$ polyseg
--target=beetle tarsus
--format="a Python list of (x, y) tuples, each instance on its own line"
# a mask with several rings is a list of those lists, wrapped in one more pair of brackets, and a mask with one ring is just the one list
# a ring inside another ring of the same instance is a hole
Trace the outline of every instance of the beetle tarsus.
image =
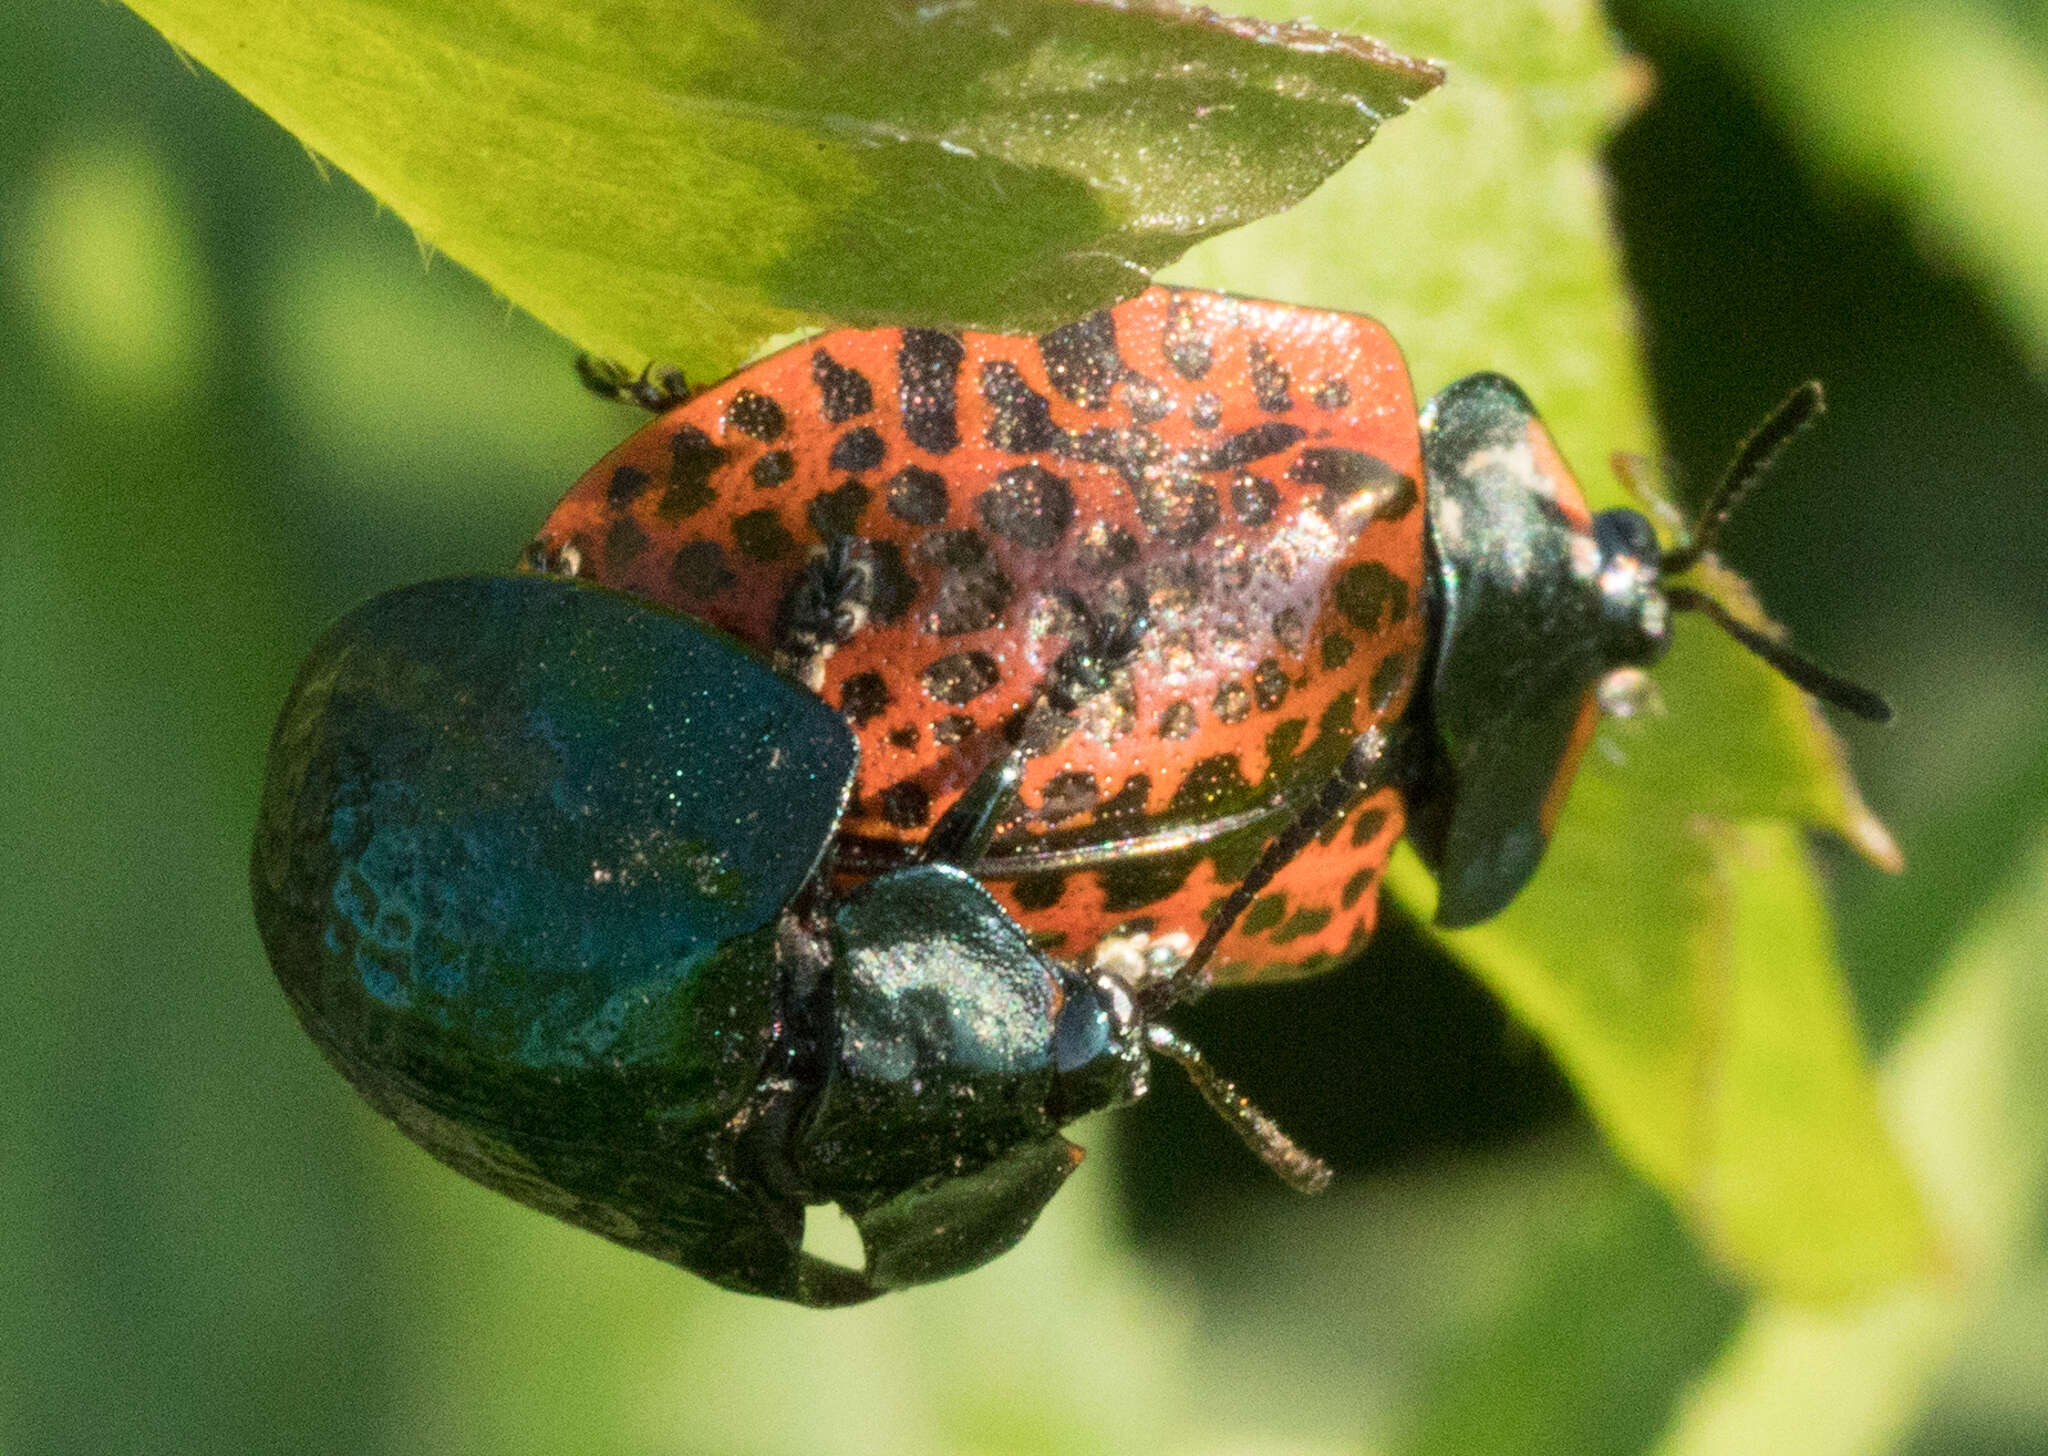
[(863, 542), (854, 537), (836, 536), (814, 548), (782, 599), (776, 619), (774, 661), (776, 670), (816, 692), (822, 689), (825, 665), (834, 651), (854, 639), (869, 622), (874, 593), (874, 564)]
[(1062, 713), (1076, 713), (1087, 701), (1114, 687), (1114, 674), (1128, 665), (1142, 646), (1150, 625), (1149, 606), (1141, 585), (1133, 587), (1130, 601), (1117, 610), (1097, 610), (1071, 588), (1060, 588), (1055, 594), (1076, 618), (1080, 628), (1055, 663), (1044, 693), (1045, 700)]
[(689, 400), (693, 393), (681, 369), (649, 363), (637, 376), (617, 362), (582, 352), (576, 357), (575, 368), (580, 381), (587, 390), (601, 398), (634, 403), (651, 413), (661, 414)]

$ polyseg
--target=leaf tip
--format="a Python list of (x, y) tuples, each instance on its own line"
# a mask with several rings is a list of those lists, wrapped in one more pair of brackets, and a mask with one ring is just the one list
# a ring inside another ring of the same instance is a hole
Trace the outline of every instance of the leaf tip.
[(1894, 836), (1865, 800), (1849, 764), (1847, 745), (1811, 699), (1805, 701), (1816, 737), (1831, 765), (1830, 784), (1836, 800), (1823, 822), (1868, 863), (1885, 873), (1898, 874), (1905, 870), (1905, 857)]

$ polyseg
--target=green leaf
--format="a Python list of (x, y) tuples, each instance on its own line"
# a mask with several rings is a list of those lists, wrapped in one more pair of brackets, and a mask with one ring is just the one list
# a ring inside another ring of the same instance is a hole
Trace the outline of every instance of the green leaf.
[[(515, 300), (600, 352), (723, 367), (771, 332), (825, 319), (1039, 325), (1077, 312), (1197, 238), (1298, 198), (1436, 74), (1318, 32), (1202, 19), (1187, 11), (999, 0), (928, 10), (791, 3), (703, 6), (685, 33), (632, 14), (431, 5), (238, 8), (230, 19), (195, 0), (143, 0), (146, 15)], [(1717, 634), (1689, 624), (1661, 678), (1669, 714), (1610, 730), (1589, 760), (1538, 884), (1500, 921), (1456, 939), (1456, 949), (1545, 1040), (1622, 1152), (1680, 1205), (1709, 1244), (1769, 1287), (1816, 1297), (1878, 1286), (1925, 1260), (1917, 1205), (1879, 1131), (1810, 871), (1793, 837), (1755, 821), (1828, 823), (1880, 853), (1887, 844), (1841, 772), (1838, 751), (1802, 697)], [(1473, 368), (1508, 370), (1542, 403), (1563, 447), (1581, 462), (1651, 444), (1628, 307), (1603, 208), (1597, 151), (1641, 88), (1590, 5), (1474, 12), (1411, 1), (1374, 9), (1370, 22), (1461, 60), (1454, 88), (1303, 206), (1208, 245), (1180, 270), (1184, 280), (1378, 313), (1404, 342), (1425, 391)], [(1408, 905), (1427, 905), (1426, 877), (1407, 859), (1392, 878)], [(1757, 934), (1758, 917), (1793, 915), (1801, 935)], [(1589, 473), (1589, 495), (1612, 501), (1614, 485)]]
[[(1533, 886), (1498, 920), (1446, 940), (1549, 1047), (1621, 1153), (1680, 1206), (1703, 1241), (1747, 1278), (1797, 1297), (1840, 1297), (1879, 1287), (1927, 1263), (1930, 1247), (1919, 1205), (1880, 1126), (1812, 870), (1789, 823), (1831, 827), (1882, 864), (1897, 853), (1845, 774), (1840, 747), (1803, 696), (1706, 623), (1682, 618), (1675, 647), (1655, 676), (1666, 711), (1605, 725), (1583, 769)], [(1173, 272), (1175, 279), (1359, 309), (1390, 323), (1424, 392), (1474, 369), (1514, 375), (1538, 402), (1596, 506), (1623, 502), (1619, 487), (1599, 465), (1614, 449), (1655, 453), (1628, 302), (1601, 191), (1598, 152), (1643, 87), (1592, 6), (1475, 11), (1415, 1), (1373, 8), (1372, 25), (1411, 49), (1454, 57), (1445, 91), (1303, 206), (1203, 246)], [(1398, 899), (1426, 916), (1435, 892), (1419, 861), (1401, 854), (1389, 877)], [(1708, 567), (1699, 582), (1749, 616), (1755, 611), (1738, 579)], [(1316, 18), (1340, 26), (1358, 17), (1332, 6)]]
[(1714, 863), (1713, 902), (1697, 954), (1709, 981), (1702, 1114), (1707, 1142), (1691, 1192), (1700, 1222), (1735, 1266), (1751, 1271), (1780, 1296), (1826, 1301), (1861, 1295), (1932, 1264), (1933, 1241), (1915, 1191), (1884, 1127), (1845, 987), (1835, 968), (1831, 928), (1792, 825), (1770, 822), (1717, 826), (1705, 831)]
[(1656, 22), (1710, 37), (1761, 83), (1801, 144), (1826, 167), (1896, 201), (1917, 221), (1923, 238), (1981, 279), (2040, 369), (2048, 369), (2048, 272), (2040, 265), (2040, 239), (2048, 234), (2048, 33), (2000, 7), (1915, 0), (1834, 0), (1790, 6), (1760, 0), (1660, 1), (1643, 7)]
[(1769, 1300), (1759, 1304), (1710, 1376), (1697, 1388), (1663, 1449), (1673, 1456), (1721, 1456), (1767, 1449), (1796, 1450), (1818, 1456), (1858, 1456), (1895, 1449), (1972, 1320), (1982, 1318), (2016, 1268), (2037, 1251), (2048, 1187), (2048, 1081), (2048, 985), (2039, 974), (2040, 948), (2048, 939), (2048, 841), (2044, 841), (1963, 941), (1934, 994), (1886, 1064), (1886, 1090), (1917, 1171), (1934, 1196), (1946, 1258), (1941, 1270), (1852, 1311), (1821, 1311)]
[[(1937, 989), (1885, 1061), (1879, 1079), (1885, 1109), (1940, 1228), (1940, 1264), (1856, 1305), (1821, 1308), (1770, 1295), (1743, 1305), (1670, 1230), (1670, 1216), (1616, 1178), (1579, 1200), (1569, 1238), (1531, 1219), (1496, 1310), (1482, 1310), (1438, 1353), (1403, 1451), (1634, 1453), (1656, 1446), (1668, 1456), (1739, 1456), (1782, 1449), (1820, 1456), (1871, 1456), (1900, 1449), (1982, 1449), (2022, 1448), (2038, 1427), (2042, 1215), (2048, 1199), (2048, 984), (2038, 973), (2039, 947), (2048, 936), (2048, 842), (2037, 823), (2019, 867), (1947, 957)], [(1995, 1425), (1966, 1405), (1980, 1370), (1986, 1378)], [(1943, 1396), (1960, 1408), (1960, 1429), (1941, 1430)]]
[(1698, 1255), (1666, 1204), (1613, 1163), (1601, 1162), (1600, 1177), (1573, 1208), (1574, 1222), (1562, 1235), (1537, 1225), (1525, 1229), (1500, 1307), (1474, 1320), (1437, 1350), (1416, 1406), (1412, 1428), (1397, 1448), (1405, 1456), (1521, 1456), (1533, 1452), (1570, 1452), (1577, 1456), (1637, 1456), (1669, 1423), (1673, 1394), (1669, 1371), (1696, 1369), (1708, 1361), (1740, 1317), (1741, 1300)]
[(837, 322), (1043, 328), (1143, 288), (1148, 274), (1198, 240), (1299, 200), (1441, 76), (1367, 42), (1299, 27), (1241, 22), (1160, 3), (994, 0), (936, 6), (811, 0), (703, 0), (683, 8), (642, 0), (603, 5), (513, 0), (348, 0), (310, 6), (275, 0), (138, 0), (134, 7), (168, 38), (361, 182), (420, 235), (562, 334), (606, 356), (675, 362), (702, 378), (724, 374), (773, 335)]

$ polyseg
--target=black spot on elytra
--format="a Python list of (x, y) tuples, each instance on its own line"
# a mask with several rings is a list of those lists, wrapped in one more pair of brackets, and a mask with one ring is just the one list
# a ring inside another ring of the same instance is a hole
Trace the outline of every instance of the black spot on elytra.
[(1236, 679), (1227, 679), (1217, 687), (1212, 704), (1212, 711), (1222, 723), (1233, 725), (1243, 722), (1249, 715), (1252, 707), (1252, 696), (1244, 683)]
[(1084, 771), (1067, 771), (1056, 775), (1048, 781), (1042, 795), (1040, 815), (1049, 824), (1087, 812), (1096, 806), (1101, 797), (1095, 775)]
[(1191, 473), (1174, 471), (1161, 473), (1144, 480), (1138, 488), (1138, 512), (1141, 520), (1156, 537), (1171, 546), (1190, 546), (1200, 541), (1220, 520), (1220, 500), (1214, 488)]
[(859, 473), (876, 468), (884, 461), (887, 446), (876, 428), (864, 425), (849, 431), (834, 443), (828, 463), (832, 470), (850, 473)]
[(1390, 464), (1369, 452), (1347, 447), (1312, 446), (1303, 449), (1287, 470), (1287, 478), (1297, 482), (1323, 486), (1343, 496), (1349, 496), (1363, 489), (1389, 487), (1406, 478)]
[(1342, 668), (1349, 659), (1355, 647), (1353, 639), (1341, 633), (1331, 632), (1324, 637), (1321, 646), (1322, 667), (1328, 671), (1335, 671)]
[(1375, 670), (1368, 685), (1368, 701), (1375, 712), (1384, 712), (1408, 680), (1410, 662), (1408, 653), (1392, 653), (1382, 660)]
[(700, 540), (687, 543), (677, 551), (671, 565), (671, 580), (683, 595), (696, 599), (707, 599), (717, 596), (733, 585), (737, 578), (729, 566), (722, 546), (718, 542)]
[(949, 714), (938, 719), (931, 724), (934, 742), (942, 746), (956, 746), (965, 741), (973, 734), (975, 727), (974, 719), (964, 714)]
[(993, 487), (976, 498), (976, 508), (987, 528), (1022, 548), (1041, 550), (1057, 545), (1072, 524), (1075, 500), (1068, 481), (1036, 464), (1007, 469), (997, 473)]
[(1204, 470), (1234, 469), (1285, 451), (1305, 436), (1306, 430), (1285, 421), (1266, 421), (1227, 437), (1204, 452), (1191, 456), (1189, 462), (1193, 468)]
[(1245, 935), (1263, 934), (1280, 924), (1286, 913), (1286, 894), (1279, 892), (1274, 892), (1256, 898), (1239, 923), (1238, 930)]
[(1393, 521), (1401, 519), (1418, 504), (1419, 496), (1416, 481), (1405, 474), (1398, 474), (1385, 498), (1373, 512), (1376, 520)]
[(1255, 339), (1248, 346), (1248, 376), (1256, 401), (1263, 410), (1275, 413), (1290, 411), (1293, 406), (1289, 393), (1290, 378), (1288, 370), (1273, 357), (1264, 343)]
[(1298, 608), (1290, 606), (1276, 612), (1271, 622), (1271, 631), (1276, 642), (1288, 653), (1298, 655), (1304, 651), (1307, 641), (1307, 626), (1302, 613)]
[(648, 545), (648, 537), (630, 515), (621, 515), (613, 520), (606, 534), (605, 560), (608, 571), (614, 573), (624, 570)]
[(956, 635), (998, 625), (1014, 593), (1014, 587), (994, 559), (979, 531), (964, 528), (934, 531), (921, 540), (915, 550), (921, 559), (941, 567), (941, 576), (927, 619), (927, 630), (939, 635)]
[(1057, 904), (1064, 894), (1066, 878), (1062, 875), (1041, 873), (1023, 876), (1011, 883), (1010, 892), (1018, 907), (1028, 912), (1048, 909)]
[(905, 329), (898, 354), (899, 394), (904, 432), (913, 445), (940, 456), (956, 448), (959, 442), (957, 414), (957, 379), (965, 349), (958, 337), (932, 329)]
[(733, 520), (732, 529), (734, 541), (743, 555), (756, 562), (771, 563), (787, 559), (796, 552), (796, 542), (773, 508), (764, 508), (746, 513)]
[(870, 617), (878, 625), (889, 625), (903, 618), (915, 600), (918, 584), (905, 566), (900, 548), (894, 541), (874, 540), (867, 543), (870, 555), (872, 585), (869, 606)]
[(1135, 538), (1121, 528), (1098, 520), (1082, 533), (1074, 554), (1076, 566), (1086, 573), (1103, 574), (1118, 570), (1136, 560), (1139, 553), (1139, 546)]
[(1372, 632), (1398, 624), (1408, 613), (1408, 590), (1406, 585), (1378, 561), (1366, 561), (1349, 566), (1338, 579), (1334, 592), (1335, 601), (1347, 620), (1361, 631)]
[(1265, 745), (1268, 758), (1278, 764), (1282, 764), (1293, 759), (1307, 731), (1306, 720), (1299, 718), (1290, 718), (1277, 723), (1266, 735)]
[(1260, 526), (1270, 521), (1276, 513), (1279, 499), (1278, 488), (1269, 481), (1244, 472), (1233, 479), (1231, 487), (1232, 505), (1241, 523), (1253, 527)]
[(986, 542), (980, 531), (970, 527), (931, 532), (920, 538), (915, 548), (919, 561), (945, 569), (972, 567), (990, 561), (990, 554)]
[(1139, 376), (1132, 375), (1126, 379), (1122, 387), (1125, 407), (1133, 421), (1140, 425), (1149, 425), (1167, 417), (1174, 411), (1174, 399), (1172, 393), (1155, 381)]
[(777, 439), (784, 431), (787, 423), (783, 409), (773, 398), (743, 387), (733, 397), (726, 408), (726, 421), (730, 427), (765, 443)]
[(1368, 866), (1357, 871), (1348, 878), (1341, 892), (1340, 899), (1341, 907), (1347, 910), (1354, 908), (1360, 899), (1373, 887), (1378, 875), (1378, 867)]
[(714, 443), (703, 431), (691, 425), (680, 425), (670, 437), (671, 463), (668, 486), (657, 508), (658, 514), (665, 520), (683, 519), (697, 512), (717, 498), (709, 483), (710, 476), (726, 460), (728, 452)]
[(879, 672), (867, 671), (848, 678), (842, 686), (840, 700), (841, 712), (857, 728), (886, 712), (893, 699), (885, 679)]
[(839, 487), (818, 493), (808, 505), (806, 514), (809, 525), (818, 538), (826, 541), (859, 535), (859, 521), (872, 497), (871, 489), (857, 481), (849, 481)]
[(1191, 402), (1189, 416), (1192, 423), (1202, 429), (1213, 429), (1220, 424), (1222, 414), (1220, 398), (1215, 394), (1205, 391), (1197, 394)]
[(1355, 723), (1357, 701), (1355, 691), (1348, 689), (1339, 694), (1326, 705), (1319, 719), (1316, 732), (1319, 741), (1325, 737), (1348, 746), (1356, 734)]
[(829, 423), (838, 424), (871, 412), (874, 408), (872, 387), (866, 377), (857, 370), (840, 364), (821, 348), (812, 355), (812, 378), (820, 392), (820, 410)]
[(1144, 816), (1150, 792), (1150, 775), (1139, 773), (1130, 775), (1115, 795), (1098, 803), (1096, 813), (1098, 821), (1138, 820)]
[(918, 783), (906, 780), (891, 786), (880, 794), (880, 806), (882, 817), (894, 827), (905, 829), (918, 828), (929, 821), (931, 809), (930, 793)]
[(1387, 815), (1385, 811), (1377, 808), (1366, 808), (1360, 812), (1353, 824), (1350, 841), (1354, 847), (1364, 847), (1380, 834), (1386, 823)]
[(1050, 383), (1061, 395), (1087, 409), (1101, 409), (1110, 403), (1112, 388), (1125, 370), (1117, 346), (1114, 317), (1105, 309), (1041, 336), (1039, 345)]
[(1252, 681), (1253, 694), (1258, 709), (1268, 712), (1276, 710), (1285, 702), (1290, 685), (1287, 675), (1277, 660), (1269, 658), (1261, 661), (1254, 670)]
[(934, 472), (912, 465), (899, 470), (885, 485), (887, 508), (892, 516), (911, 524), (927, 526), (941, 524), (948, 514), (948, 491), (945, 479)]
[(1271, 942), (1275, 945), (1284, 945), (1293, 941), (1318, 934), (1328, 926), (1334, 917), (1334, 912), (1327, 907), (1300, 907), (1271, 935)]
[(666, 521), (675, 521), (690, 517), (716, 500), (716, 493), (706, 484), (693, 482), (671, 487), (664, 492), (656, 508), (657, 516)]
[(1173, 793), (1167, 812), (1170, 816), (1191, 815), (1213, 815), (1233, 811), (1245, 805), (1253, 796), (1253, 791), (1243, 774), (1238, 753), (1227, 753), (1210, 756), (1192, 765)]
[(767, 489), (781, 485), (795, 475), (795, 461), (789, 450), (775, 450), (764, 453), (750, 469), (750, 475), (756, 488)]
[(628, 507), (651, 486), (651, 478), (645, 470), (628, 463), (615, 468), (606, 488), (606, 502), (611, 509), (622, 510)]
[(1101, 868), (1096, 873), (1104, 908), (1113, 913), (1120, 913), (1153, 905), (1180, 891), (1201, 857), (1193, 853), (1130, 858)]
[(952, 706), (964, 706), (994, 686), (1000, 679), (1000, 670), (994, 659), (984, 652), (971, 651), (949, 654), (934, 661), (924, 668), (921, 677), (925, 691), (934, 700)]
[(1351, 395), (1348, 383), (1339, 377), (1320, 381), (1311, 387), (1310, 398), (1314, 405), (1323, 410), (1334, 410), (1342, 408), (1350, 403)]
[(1170, 364), (1182, 378), (1192, 381), (1202, 379), (1212, 366), (1213, 354), (1210, 342), (1195, 323), (1190, 308), (1181, 300), (1175, 297), (1170, 303), (1163, 341), (1163, 350)]
[(991, 413), (985, 431), (988, 444), (1007, 453), (1027, 454), (1050, 451), (1066, 443), (1068, 434), (1052, 420), (1050, 400), (1032, 389), (1013, 361), (997, 359), (982, 364), (980, 386)]
[[(1178, 615), (1192, 611), (1209, 592), (1208, 579), (1201, 563), (1190, 559), (1169, 559), (1150, 562), (1145, 571), (1144, 593), (1155, 621), (1166, 623)], [(1177, 644), (1192, 650), (1191, 643), (1182, 642)], [(1170, 636), (1166, 644), (1176, 645)]]
[(1164, 459), (1168, 453), (1165, 442), (1153, 432), (1139, 427), (1095, 427), (1065, 440), (1065, 452), (1074, 458), (1107, 465), (1117, 470), (1128, 485), (1135, 489), (1141, 485), (1148, 466)]
[(1077, 729), (1078, 721), (1070, 711), (1049, 711), (1032, 713), (1020, 712), (1013, 716), (1007, 728), (1017, 746), (1029, 757), (1040, 757), (1058, 750)]
[(889, 730), (887, 740), (891, 746), (900, 750), (913, 750), (918, 748), (922, 734), (917, 724), (905, 724)]

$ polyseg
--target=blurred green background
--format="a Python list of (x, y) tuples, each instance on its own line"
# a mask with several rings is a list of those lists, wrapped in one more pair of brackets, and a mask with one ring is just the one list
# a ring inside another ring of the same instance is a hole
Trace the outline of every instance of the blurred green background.
[[(1397, 920), (1358, 966), (1312, 983), (1212, 997), (1186, 1029), (1346, 1177), (1329, 1198), (1305, 1204), (1260, 1175), (1182, 1087), (1082, 1132), (1096, 1156), (1022, 1248), (977, 1276), (835, 1317), (750, 1302), (553, 1224), (446, 1174), (361, 1107), (297, 1030), (263, 963), (246, 907), (245, 854), (264, 742), (296, 659), (325, 621), (380, 588), (510, 559), (563, 485), (634, 423), (574, 388), (569, 346), (502, 306), (209, 76), (193, 74), (130, 12), (77, 0), (0, 9), (0, 939), (8, 1009), (0, 1029), (0, 1452), (653, 1452), (2048, 1451), (2048, 1241), (2039, 1189), (2048, 1143), (2048, 281), (2048, 9), (2033, 3), (1807, 7), (1631, 0), (1612, 16), (1653, 85), (1610, 153), (1616, 215), (1675, 478), (1697, 484), (1793, 381), (1824, 378), (1834, 409), (1733, 529), (1725, 546), (1805, 648), (1893, 694), (1901, 724), (1851, 737), (1858, 773), (1912, 864), (1896, 881), (1827, 850), (1847, 966), (1905, 1138), (1949, 1223), (1952, 1277), (1865, 1309), (1814, 1314), (1750, 1304), (1595, 1140), (1554, 1069), (1465, 976)], [(1403, 42), (1356, 5), (1335, 20)]]

